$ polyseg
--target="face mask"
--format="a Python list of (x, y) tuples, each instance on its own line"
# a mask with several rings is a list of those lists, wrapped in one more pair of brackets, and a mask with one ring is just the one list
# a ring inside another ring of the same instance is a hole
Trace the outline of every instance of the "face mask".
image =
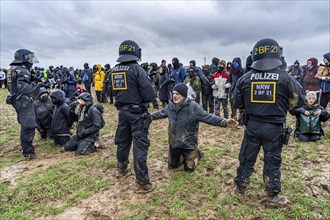
[(239, 64), (235, 62), (234, 62), (232, 66), (233, 66), (234, 69), (237, 69), (239, 66)]
[(224, 67), (220, 66), (218, 68), (218, 72), (221, 73), (224, 69)]

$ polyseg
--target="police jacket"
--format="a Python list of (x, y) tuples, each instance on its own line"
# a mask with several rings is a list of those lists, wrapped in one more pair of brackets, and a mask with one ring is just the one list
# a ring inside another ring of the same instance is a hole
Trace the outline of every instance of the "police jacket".
[(137, 62), (133, 61), (134, 62), (124, 62), (116, 65), (112, 70), (111, 78), (114, 93), (116, 101), (115, 103), (116, 107), (120, 109), (122, 107), (126, 105), (138, 105), (147, 108), (148, 103), (154, 100), (156, 95), (153, 87), (147, 74)]
[(36, 100), (34, 104), (36, 114), (38, 129), (50, 129), (52, 124), (52, 119), (53, 111), (54, 107), (50, 98), (48, 96), (48, 99), (44, 101), (40, 100), (40, 96), (39, 94), (37, 102)]
[(99, 135), (99, 131), (104, 125), (104, 121), (102, 116), (103, 110), (103, 106), (98, 104), (99, 105), (93, 105), (93, 103), (89, 102), (88, 102), (86, 106), (82, 108), (80, 108), (78, 114), (75, 114), (77, 113), (71, 111), (71, 116), (73, 120), (73, 121), (77, 121), (77, 130), (76, 134), (79, 139), (83, 139), (89, 141), (94, 142), (98, 139)]
[(303, 104), (303, 92), (302, 88), (297, 81), (284, 71), (279, 69), (276, 69), (265, 72), (259, 72), (253, 69), (245, 74), (238, 80), (234, 93), (234, 105), (241, 109), (245, 109), (245, 113), (249, 116), (250, 119), (271, 123), (285, 123), (288, 108), (292, 114), (295, 108)]
[(203, 122), (208, 124), (217, 126), (226, 127), (226, 119), (208, 113), (201, 108), (198, 104), (191, 100), (185, 99), (182, 104), (178, 106), (171, 101), (166, 107), (150, 115), (152, 120), (164, 118), (168, 118), (169, 120), (168, 137), (169, 135), (169, 144), (171, 148), (190, 149), (195, 149), (198, 145), (198, 136), (199, 122)]
[(8, 78), (8, 84), (9, 84), (8, 88), (11, 94), (14, 95), (19, 98), (20, 97), (24, 95), (28, 97), (35, 98), (37, 94), (36, 86), (36, 82), (34, 78), (28, 68), (23, 65), (14, 65), (11, 67), (11, 71), (8, 71), (7, 80)]
[(70, 115), (70, 108), (67, 103), (64, 102), (64, 98), (62, 94), (59, 94), (59, 96), (55, 98), (58, 100), (58, 104), (57, 102), (53, 113), (53, 119), (51, 128), (54, 135), (59, 135), (66, 134), (64, 135), (70, 134), (70, 126), (71, 128), (73, 122)]

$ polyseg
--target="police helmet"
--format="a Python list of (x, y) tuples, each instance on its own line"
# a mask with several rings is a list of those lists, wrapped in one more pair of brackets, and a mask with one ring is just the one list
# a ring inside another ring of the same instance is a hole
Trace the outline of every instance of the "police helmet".
[(28, 63), (32, 64), (37, 63), (39, 63), (38, 59), (35, 57), (34, 53), (26, 49), (20, 49), (16, 51), (14, 55), (14, 61), (10, 64), (15, 64)]
[(140, 61), (141, 59), (141, 49), (137, 43), (131, 40), (126, 40), (122, 42), (119, 47), (119, 56), (117, 60), (117, 62), (123, 62), (136, 61)]
[(282, 65), (280, 51), (280, 47), (278, 43), (274, 40), (269, 38), (265, 38), (257, 42), (254, 47), (252, 52), (252, 56), (253, 64), (252, 62), (251, 68), (262, 71), (269, 70), (273, 69)]

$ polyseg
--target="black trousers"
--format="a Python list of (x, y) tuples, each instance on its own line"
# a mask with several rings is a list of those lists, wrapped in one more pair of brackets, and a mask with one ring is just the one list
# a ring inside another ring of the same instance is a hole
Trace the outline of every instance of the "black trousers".
[(197, 167), (198, 157), (199, 159), (197, 149), (185, 149), (175, 148), (169, 147), (168, 154), (168, 167), (171, 168), (178, 168), (183, 162), (184, 166), (184, 170), (188, 172), (193, 172)]
[(87, 154), (95, 151), (95, 149), (94, 142), (90, 140), (86, 140), (82, 139), (83, 140), (78, 140), (76, 136), (72, 136), (69, 141), (65, 143), (63, 147), (65, 151), (76, 151), (75, 155), (76, 154), (78, 156)]
[(22, 147), (23, 155), (35, 154), (34, 146), (32, 144), (35, 134), (35, 129), (37, 126), (36, 122), (36, 118), (33, 100), (32, 99), (25, 96), (23, 98), (23, 96), (19, 99), (14, 101), (13, 106), (16, 111), (18, 115), (17, 119), (20, 124), (20, 142)]
[(249, 179), (252, 174), (254, 170), (254, 165), (261, 147), (262, 145), (264, 152), (264, 158), (263, 177), (266, 188), (268, 195), (273, 196), (277, 195), (281, 190), (281, 173), (280, 169), (282, 160), (281, 156), (283, 143), (282, 136), (283, 124), (274, 124), (251, 120), (247, 123), (239, 155), (239, 160), (240, 164), (237, 170), (237, 175), (234, 181), (237, 186), (246, 188), (250, 181)]
[(209, 108), (209, 113), (212, 113), (210, 114), (214, 113), (214, 99), (212, 94), (208, 95), (204, 95), (202, 92), (202, 101), (203, 109), (206, 111), (208, 111), (207, 108), (208, 110), (208, 106)]
[(148, 133), (147, 129), (143, 129), (143, 124), (142, 113), (134, 113), (127, 110), (119, 110), (118, 121), (118, 126), (116, 131), (115, 142), (117, 146), (117, 157), (118, 163), (123, 164), (127, 163), (129, 159), (129, 155), (131, 147), (133, 141), (133, 157), (134, 167), (136, 178), (136, 182), (142, 185), (150, 183), (148, 172), (147, 161), (148, 150), (150, 143), (147, 135)]

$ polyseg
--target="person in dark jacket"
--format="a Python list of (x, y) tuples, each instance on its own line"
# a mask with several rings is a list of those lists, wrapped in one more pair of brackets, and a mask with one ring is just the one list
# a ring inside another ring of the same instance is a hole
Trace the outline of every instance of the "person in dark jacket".
[(161, 66), (158, 71), (159, 71), (160, 77), (159, 81), (160, 85), (159, 90), (159, 100), (160, 100), (162, 104), (162, 108), (167, 107), (165, 106), (169, 103), (170, 97), (169, 84), (173, 83), (172, 82), (168, 74), (165, 72), (164, 71), (163, 67)]
[(294, 135), (298, 140), (303, 141), (316, 141), (320, 140), (322, 135), (324, 135), (321, 125), (321, 121), (324, 122), (328, 120), (330, 116), (328, 112), (318, 103), (318, 99), (316, 91), (310, 91), (306, 93), (306, 101), (304, 105), (294, 110), (297, 118), (296, 125), (296, 129)]
[(53, 112), (52, 123), (51, 127), (53, 135), (55, 145), (58, 145), (63, 146), (70, 138), (70, 126), (71, 128), (73, 122), (70, 115), (70, 108), (66, 102), (65, 104), (65, 96), (63, 91), (59, 90), (55, 90), (51, 92), (50, 96), (55, 107)]
[(110, 99), (109, 104), (113, 104), (113, 92), (111, 82), (111, 69), (110, 64), (106, 64), (104, 67), (105, 76), (104, 85), (102, 93), (104, 94), (104, 97), (107, 103), (108, 96)]
[(176, 84), (181, 83), (183, 82), (186, 77), (186, 73), (184, 68), (180, 65), (179, 60), (179, 59), (175, 57), (175, 58), (172, 59), (172, 62), (173, 68), (170, 74), (170, 76), (173, 80), (175, 82), (173, 82), (171, 90)]
[(223, 127), (229, 127), (234, 128), (239, 124), (233, 119), (227, 119), (210, 114), (205, 111), (195, 102), (187, 99), (188, 88), (185, 84), (179, 83), (173, 89), (173, 101), (170, 101), (169, 105), (162, 109), (149, 115), (144, 113), (145, 121), (150, 121), (164, 118), (168, 118), (169, 122), (168, 135), (169, 144), (168, 159), (168, 168), (178, 168), (181, 164), (182, 160), (179, 159), (182, 155), (185, 172), (193, 172), (196, 168), (200, 156), (198, 152), (198, 138), (199, 122), (203, 122), (212, 125)]
[[(241, 60), (239, 57), (235, 57), (237, 58), (234, 58), (230, 69), (230, 72), (227, 85), (226, 86), (228, 89), (229, 87), (229, 98), (231, 109), (231, 118), (235, 118), (240, 124), (244, 124), (242, 122), (243, 110), (240, 110), (239, 109), (234, 106), (234, 97), (233, 95), (236, 84), (239, 78), (243, 76), (244, 72), (241, 65)], [(238, 119), (237, 116), (237, 111), (239, 110), (239, 112)]]
[[(63, 147), (65, 151), (76, 151), (75, 154), (77, 156), (84, 155), (95, 151), (96, 149), (94, 145), (97, 140), (98, 140), (99, 134), (100, 129), (104, 127), (104, 120), (102, 116), (103, 110), (103, 106), (100, 104), (93, 105), (93, 98), (89, 93), (85, 92), (78, 96), (78, 101), (72, 102), (70, 105), (70, 111), (71, 117), (73, 121), (77, 121), (77, 128), (76, 135), (70, 138), (70, 139)], [(79, 103), (79, 110), (78, 114), (74, 111)]]
[(119, 111), (118, 112), (118, 124), (115, 139), (115, 143), (117, 146), (117, 167), (120, 174), (125, 175), (129, 171), (128, 167), (129, 161), (129, 154), (132, 142), (133, 142), (133, 156), (136, 181), (136, 193), (144, 193), (152, 191), (156, 185), (152, 183), (149, 178), (147, 163), (147, 159), (150, 142), (148, 138), (148, 129), (143, 124), (142, 114), (148, 112), (148, 104), (154, 100), (156, 96), (155, 91), (147, 74), (137, 62), (141, 60), (141, 49), (137, 43), (131, 40), (124, 40), (119, 47), (119, 56), (117, 60), (118, 64), (112, 68), (112, 83), (115, 96), (115, 105)]
[(37, 98), (39, 99), (34, 102), (34, 104), (36, 115), (37, 123), (38, 127), (37, 128), (40, 134), (41, 138), (45, 139), (48, 138), (52, 138), (52, 134), (51, 130), (52, 120), (53, 111), (54, 107), (48, 92), (45, 88), (41, 87)]
[(294, 65), (290, 68), (288, 72), (289, 74), (290, 75), (298, 81), (301, 86), (303, 85), (303, 72), (300, 66), (300, 64), (298, 60), (297, 59), (294, 63)]
[(212, 60), (212, 64), (210, 66), (210, 72), (212, 75), (217, 72), (218, 66), (218, 64), (220, 60), (218, 58), (214, 57)]
[(204, 110), (207, 111), (212, 114), (213, 112), (214, 114), (214, 101), (212, 85), (214, 85), (214, 81), (210, 72), (209, 68), (206, 65), (203, 69), (203, 76), (200, 77), (201, 83), (202, 105)]
[(23, 157), (27, 159), (32, 159), (36, 157), (34, 147), (32, 143), (35, 135), (35, 129), (37, 126), (36, 122), (36, 118), (34, 106), (34, 100), (37, 94), (36, 80), (37, 80), (33, 73), (30, 70), (33, 64), (38, 62), (33, 52), (25, 49), (21, 49), (16, 51), (14, 57), (14, 61), (10, 64), (11, 70), (7, 72), (8, 86), (8, 90), (10, 91), (10, 95), (8, 95), (6, 100), (7, 104), (12, 104), (17, 113), (17, 118), (20, 125), (20, 141), (22, 148), (23, 153)]
[(88, 63), (85, 63), (84, 66), (83, 74), (81, 75), (83, 75), (82, 79), (86, 89), (88, 93), (91, 93), (91, 86), (93, 82), (93, 73), (90, 68)]
[[(253, 48), (253, 62), (251, 66), (252, 70), (242, 76), (238, 81), (233, 95), (235, 108), (245, 109), (245, 115), (244, 120), (245, 130), (238, 159), (240, 163), (237, 169), (237, 175), (234, 181), (237, 187), (235, 193), (243, 195), (245, 192), (250, 182), (250, 177), (254, 170), (254, 165), (257, 159), (261, 146), (264, 152), (264, 160), (263, 178), (268, 196), (266, 205), (274, 208), (286, 205), (286, 201), (278, 195), (281, 191), (281, 171), (280, 171), (282, 159), (281, 157), (283, 145), (287, 139), (289, 133), (286, 128), (286, 119), (288, 109), (292, 114), (294, 109), (300, 106), (303, 102), (303, 90), (298, 82), (281, 69), (282, 62), (280, 56), (279, 45), (274, 39), (266, 38), (257, 42)], [(268, 50), (264, 48), (273, 48)]]
[(70, 72), (68, 68), (64, 67), (62, 70), (63, 74), (62, 79), (63, 90), (65, 93), (67, 99), (68, 97), (71, 101), (75, 100), (75, 93), (74, 95), (76, 88), (76, 80), (74, 74)]

